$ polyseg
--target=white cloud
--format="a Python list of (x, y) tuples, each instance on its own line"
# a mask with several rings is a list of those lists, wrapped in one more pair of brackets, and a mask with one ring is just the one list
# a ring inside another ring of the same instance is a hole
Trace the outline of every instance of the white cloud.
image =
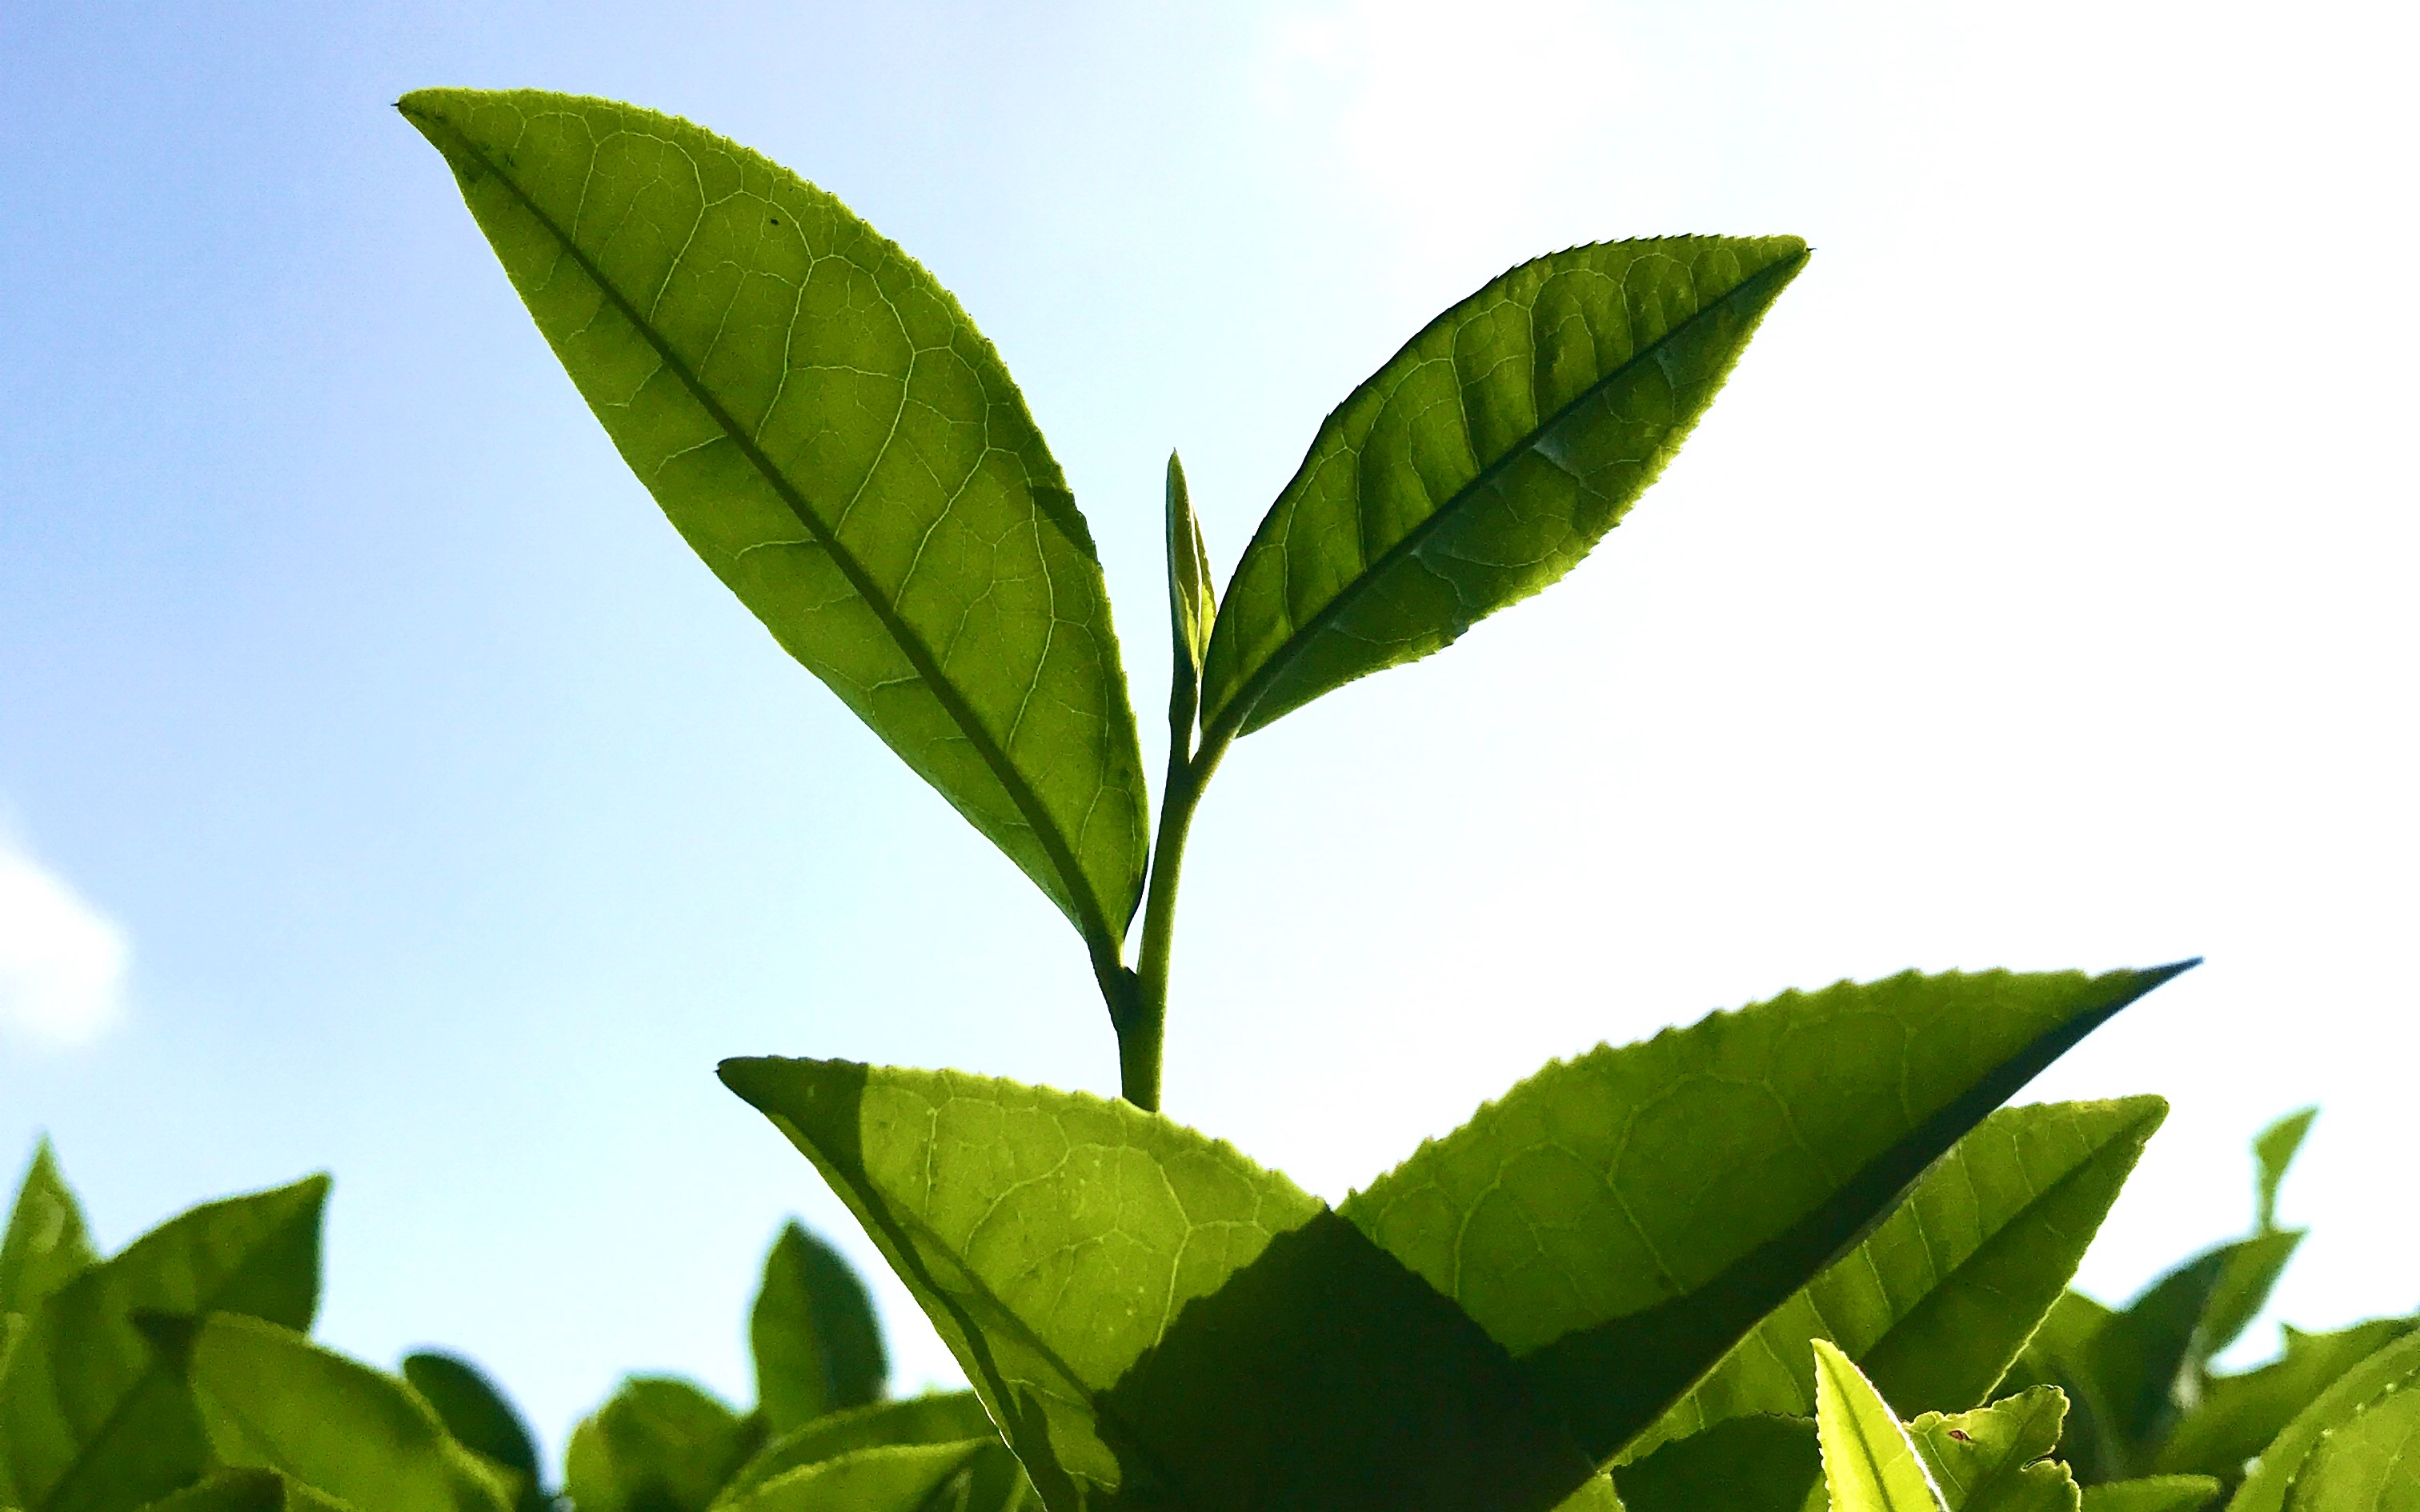
[(0, 1033), (61, 1047), (90, 1042), (121, 1017), (130, 947), (123, 930), (5, 835), (0, 835)]

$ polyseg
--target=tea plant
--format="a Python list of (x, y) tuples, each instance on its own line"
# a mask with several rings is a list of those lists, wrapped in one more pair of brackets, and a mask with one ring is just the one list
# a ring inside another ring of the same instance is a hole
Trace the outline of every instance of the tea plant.
[[(819, 189), (697, 126), (621, 104), (556, 95), (429, 90), (398, 106), (440, 152), (530, 314), (626, 459), (688, 542), (774, 636), (1034, 883), (1076, 929), (1118, 1040), (1122, 1099), (1107, 1100), (961, 1072), (777, 1057), (726, 1060), (721, 1076), (797, 1147), (845, 1201), (966, 1370), (973, 1395), (885, 1408), (810, 1370), (743, 1415), (674, 1383), (636, 1381), (575, 1435), (565, 1489), (579, 1507), (906, 1512), (928, 1507), (1457, 1512), (1842, 1504), (1904, 1512), (2077, 1506), (2076, 1479), (2049, 1456), (2073, 1387), (2093, 1498), (2111, 1512), (2185, 1512), (2216, 1486), (2144, 1478), (2194, 1418), (2143, 1403), (2180, 1387), (2221, 1396), (2211, 1340), (2251, 1315), (2260, 1259), (2213, 1261), (2207, 1288), (2111, 1317), (2066, 1292), (2077, 1261), (2165, 1109), (2157, 1098), (2000, 1107), (2056, 1056), (2189, 964), (2102, 975), (1913, 974), (1782, 996), (1545, 1068), (1334, 1208), (1157, 1109), (1181, 857), (1205, 789), (1236, 741), (1355, 679), (1423, 656), (1571, 569), (1654, 482), (1808, 253), (1796, 238), (1678, 237), (1580, 246), (1518, 266), (1436, 318), (1329, 415), (1220, 593), (1174, 456), (1164, 497), (1172, 659), (1169, 754), (1155, 825), (1104, 577), (1086, 523), (997, 352), (929, 273)], [(178, 1221), (29, 1304), (0, 1383), (0, 1451), (25, 1512), (235, 1504), (494, 1508), (536, 1495), (535, 1467), (473, 1372), (432, 1363), (398, 1381), (309, 1348), (302, 1237), (322, 1189), (309, 1184)], [(2346, 1371), (2283, 1427), (2237, 1504), (2379, 1512), (2408, 1493), (2405, 1339)], [(843, 1358), (811, 1299), (759, 1332), (759, 1360)], [(2191, 1312), (2182, 1352), (2132, 1346)]]

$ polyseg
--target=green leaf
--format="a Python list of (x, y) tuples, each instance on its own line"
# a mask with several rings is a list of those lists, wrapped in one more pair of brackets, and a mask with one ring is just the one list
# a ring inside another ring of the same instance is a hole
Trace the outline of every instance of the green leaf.
[(207, 1467), (208, 1450), (194, 1402), (173, 1354), (164, 1357), (153, 1340), (190, 1335), (195, 1319), (210, 1311), (242, 1314), (301, 1330), (310, 1325), (318, 1300), (320, 1221), (329, 1181), (314, 1177), (287, 1187), (204, 1205), (162, 1225), (117, 1256), (82, 1272), (42, 1303), (0, 1379), (0, 1459), (15, 1481), (0, 1497), (27, 1512), (115, 1512), (156, 1499), (190, 1482)]
[(2068, 1404), (2057, 1389), (2035, 1388), (1974, 1411), (1951, 1414), (1926, 1412), (1908, 1425), (1909, 1435), (1941, 1491), (1949, 1512), (2077, 1512), (2080, 1492), (2068, 1467), (2046, 1458), (2056, 1447)]
[(861, 1449), (907, 1444), (953, 1443), (999, 1435), (975, 1392), (960, 1391), (878, 1403), (822, 1416), (770, 1442), (736, 1473), (720, 1494), (724, 1504), (782, 1473)]
[(2187, 1350), (2186, 1370), (2195, 1376), (2202, 1374), (2210, 1362), (2237, 1340), (2267, 1304), (2279, 1278), (2306, 1235), (2306, 1231), (2272, 1228), (2225, 1247), (2219, 1274)]
[(1681, 237), (1581, 246), (1517, 266), (1435, 319), (1327, 417), (1300, 468), (1262, 522), (1231, 580), (1206, 658), (1202, 728), (1248, 734), (1345, 682), (1441, 650), (1481, 618), (1541, 590), (1570, 570), (1652, 482), (1712, 400), (1768, 305), (1806, 263), (1801, 239)]
[(274, 1471), (253, 1469), (222, 1470), (181, 1490), (147, 1505), (143, 1512), (357, 1512)]
[(1603, 1463), (1655, 1422), (1745, 1335), (1887, 1214), (1924, 1170), (1998, 1104), (2092, 1028), (2180, 969), (2101, 976), (1915, 975), (1788, 995), (1621, 1049), (1605, 1048), (1547, 1068), (1342, 1205), (1342, 1214), (1462, 1307), (1518, 1359), (1537, 1396), (1559, 1411), (1585, 1449)]
[(1612, 1473), (1625, 1506), (1632, 1512), (1823, 1512), (1828, 1506), (1815, 1425), (1811, 1417), (1754, 1415), (1727, 1418), (1703, 1431), (1668, 1441), (1645, 1456), (1617, 1466)]
[(733, 1512), (940, 1512), (952, 1485), (969, 1479), (978, 1460), (987, 1456), (1014, 1463), (996, 1437), (954, 1443), (898, 1445), (866, 1448), (784, 1473), (728, 1504)]
[(51, 1142), (42, 1137), (19, 1191), (4, 1239), (0, 1239), (0, 1314), (30, 1314), (42, 1299), (101, 1257), (90, 1239), (80, 1205), (59, 1170)]
[(604, 1406), (576, 1427), (567, 1454), (564, 1491), (581, 1512), (703, 1512), (764, 1443), (762, 1419), (743, 1415), (689, 1381), (666, 1378), (630, 1378)]
[(2149, 1097), (2115, 1102), (2059, 1103), (2000, 1110), (1964, 1136), (1875, 1231), (1762, 1320), (1649, 1432), (1624, 1451), (1626, 1459), (1730, 1417), (1754, 1413), (1812, 1414), (1815, 1388), (1808, 1342), (1822, 1336), (1839, 1346), (1890, 1399), (1919, 1410), (1959, 1410), (1982, 1402), (2058, 1298), (2148, 1140), (2165, 1116), (2165, 1102)]
[(2420, 1508), (2420, 1479), (2411, 1470), (2420, 1459), (2420, 1333), (2386, 1347), (2347, 1373), (2295, 1417), (2264, 1451), (2229, 1504), (2228, 1512), (2392, 1512)]
[(2301, 1412), (2354, 1365), (2420, 1327), (2420, 1319), (2395, 1319), (2366, 1321), (2338, 1332), (2310, 1335), (2287, 1327), (2283, 1357), (2252, 1371), (2210, 1378), (2199, 1402), (2184, 1413), (2158, 1453), (2156, 1468), (2164, 1473), (2189, 1473), (2215, 1477), (2229, 1486), (2241, 1477), (2243, 1468)]
[(863, 1284), (840, 1256), (795, 1221), (785, 1227), (768, 1255), (761, 1287), (751, 1314), (751, 1334), (760, 1412), (770, 1434), (782, 1435), (828, 1412), (863, 1406), (882, 1396), (889, 1366), (878, 1324)]
[(2264, 1232), (2274, 1228), (2275, 1201), (2283, 1180), (2317, 1116), (2317, 1107), (2306, 1107), (2272, 1123), (2255, 1138), (2257, 1210), (2257, 1227)]
[(417, 1352), (402, 1361), (403, 1377), (433, 1410), (450, 1435), (461, 1445), (504, 1471), (513, 1486), (515, 1504), (527, 1512), (544, 1512), (548, 1503), (534, 1434), (499, 1387), (471, 1363), (457, 1356), (436, 1352)]
[(504, 1512), (510, 1504), (503, 1481), (451, 1438), (431, 1407), (404, 1383), (349, 1358), (319, 1348), (293, 1329), (224, 1312), (203, 1319), (192, 1337), (187, 1370), (214, 1456), (224, 1465), (274, 1470), (359, 1512)]
[(1166, 542), (1174, 661), (1170, 701), (1172, 737), (1189, 745), (1199, 703), (1200, 679), (1218, 612), (1212, 570), (1178, 455), (1171, 451), (1166, 471)]
[(2106, 1482), (2083, 1488), (2082, 1512), (2198, 1512), (2218, 1495), (2222, 1488), (2218, 1479), (2203, 1475), (2171, 1474)]
[(689, 543), (786, 648), (1043, 888), (1109, 964), (1140, 892), (1146, 851), (1147, 793), (1104, 581), (1088, 529), (1000, 356), (932, 275), (830, 195), (759, 155), (680, 119), (605, 100), (542, 93), (435, 89), (405, 95), (397, 108), (445, 156), (470, 208), (546, 338), (625, 458)]
[(2060, 1452), (2085, 1484), (2122, 1478), (2133, 1472), (2119, 1462), (2128, 1453), (2126, 1444), (2103, 1427), (2115, 1420), (2091, 1358), (2091, 1342), (2117, 1314), (2090, 1297), (2071, 1288), (2058, 1299), (1999, 1388), (2004, 1394), (2036, 1384), (2055, 1386), (2068, 1397), (2070, 1408)]
[(949, 1345), (1054, 1512), (1106, 1505), (1212, 1511), (1288, 1508), (1512, 1511), (1549, 1507), (1589, 1483), (1593, 1467), (1529, 1401), (1509, 1359), (1466, 1316), (1313, 1198), (1224, 1145), (1132, 1105), (970, 1075), (868, 1068), (843, 1061), (726, 1060), (721, 1075), (805, 1152), (857, 1215)]
[(1814, 1341), (1818, 1392), (1816, 1419), (1827, 1495), (1835, 1512), (1943, 1512), (1942, 1494), (1902, 1425), (1850, 1359), (1827, 1341)]

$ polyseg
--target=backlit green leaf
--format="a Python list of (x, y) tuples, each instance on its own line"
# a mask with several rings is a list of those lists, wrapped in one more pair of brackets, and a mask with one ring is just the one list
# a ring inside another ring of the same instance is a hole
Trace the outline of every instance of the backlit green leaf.
[(405, 95), (398, 107), (447, 159), (472, 211), (550, 344), (630, 466), (692, 548), (788, 649), (1027, 873), (1110, 960), (1139, 895), (1146, 848), (1146, 788), (1105, 586), (1090, 533), (1000, 356), (930, 273), (823, 192), (765, 158), (679, 119), (604, 100), (549, 94), (436, 89)]
[(2276, 1227), (2274, 1218), (2277, 1196), (2283, 1180), (2317, 1116), (2317, 1107), (2306, 1107), (2274, 1121), (2255, 1138), (2257, 1211), (2257, 1225), (2263, 1231)]
[(1232, 579), (1206, 657), (1202, 725), (1247, 733), (1348, 681), (1440, 650), (1482, 617), (1539, 591), (1570, 570), (1652, 482), (1710, 403), (1767, 307), (1808, 255), (1797, 238), (1678, 237), (1582, 246), (1519, 265), (1435, 319), (1326, 418), (1299, 470), (1262, 522)]
[(2413, 1319), (2370, 1320), (2338, 1332), (2312, 1335), (2287, 1328), (2282, 1357), (2250, 1372), (2211, 1377), (2198, 1402), (2184, 1413), (2159, 1452), (2155, 1468), (2164, 1473), (2189, 1473), (2216, 1477), (2229, 1486), (2241, 1477), (2243, 1468), (2300, 1412), (2353, 1366), (2420, 1326)]
[(221, 1313), (204, 1319), (192, 1338), (188, 1373), (213, 1453), (224, 1465), (274, 1470), (358, 1512), (504, 1512), (510, 1503), (502, 1481), (451, 1438), (429, 1405), (403, 1382), (316, 1345), (297, 1332), (251, 1318)]
[(768, 1443), (736, 1473), (720, 1495), (725, 1504), (786, 1472), (865, 1448), (909, 1444), (944, 1444), (999, 1435), (974, 1391), (932, 1394), (827, 1414)]
[(597, 1412), (577, 1427), (568, 1448), (564, 1489), (580, 1512), (703, 1512), (764, 1443), (762, 1420), (742, 1414), (689, 1381), (667, 1378), (632, 1378)]
[(548, 1500), (544, 1491), (544, 1474), (530, 1428), (498, 1386), (468, 1361), (440, 1352), (419, 1352), (408, 1356), (401, 1362), (404, 1378), (432, 1408), (450, 1435), (464, 1447), (498, 1467), (512, 1480), (515, 1504), (526, 1512), (544, 1512)]
[(2218, 1496), (2222, 1484), (2213, 1477), (2189, 1474), (2165, 1474), (2096, 1484), (2083, 1488), (2083, 1512), (2199, 1512)]
[(928, 1512), (954, 1511), (954, 1498), (944, 1500), (954, 1484), (970, 1477), (979, 1459), (989, 1455), (1007, 1461), (1011, 1457), (996, 1437), (954, 1443), (897, 1445), (861, 1449), (784, 1473), (728, 1504), (732, 1512)]
[(1826, 1341), (1817, 1340), (1812, 1346), (1816, 1358), (1818, 1435), (1829, 1504), (1838, 1512), (1943, 1512), (1942, 1495), (1901, 1424), (1848, 1357)]
[(1732, 1416), (1755, 1412), (1811, 1415), (1815, 1390), (1808, 1342), (1822, 1336), (1839, 1346), (1890, 1399), (1913, 1409), (1951, 1412), (1982, 1402), (2055, 1302), (2167, 1105), (2149, 1097), (2114, 1102), (2047, 1104), (2000, 1110), (1964, 1136), (1875, 1231), (1755, 1327), (1713, 1371), (1623, 1455), (1634, 1459), (1654, 1446)]
[(759, 1293), (752, 1310), (750, 1329), (760, 1412), (769, 1434), (780, 1436), (830, 1412), (863, 1406), (881, 1397), (888, 1373), (888, 1363), (878, 1323), (862, 1282), (836, 1252), (794, 1221), (784, 1227), (768, 1255)]
[(60, 1173), (50, 1140), (41, 1139), (18, 1194), (4, 1238), (0, 1238), (0, 1314), (30, 1314), (41, 1300), (101, 1257), (91, 1242), (78, 1200)]
[(1167, 1507), (1210, 1512), (1304, 1508), (1513, 1512), (1550, 1507), (1589, 1483), (1592, 1466), (1528, 1400), (1509, 1358), (1458, 1310), (1313, 1198), (1222, 1144), (1131, 1105), (958, 1073), (874, 1069), (845, 1062), (758, 1059), (724, 1062), (724, 1082), (769, 1117), (840, 1193), (926, 1310), (1054, 1512), (1091, 1506)]
[(1914, 975), (1789, 995), (1621, 1049), (1605, 1048), (1547, 1068), (1345, 1203), (1342, 1214), (1460, 1305), (1521, 1361), (1525, 1376), (1600, 1462), (1613, 1457), (1665, 1412), (1744, 1335), (1892, 1210), (1920, 1174), (1993, 1109), (2086, 1032), (2182, 967), (2103, 976)]
[(320, 1223), (328, 1180), (317, 1176), (290, 1186), (208, 1204), (177, 1217), (64, 1285), (39, 1305), (0, 1380), (0, 1462), (15, 1481), (0, 1497), (27, 1512), (116, 1512), (159, 1498), (189, 1483), (207, 1467), (208, 1450), (192, 1396), (175, 1359), (154, 1344), (164, 1333), (189, 1335), (196, 1319), (214, 1310), (247, 1315), (300, 1330), (309, 1327), (318, 1300)]
[(1927, 1412), (1907, 1425), (1909, 1436), (1929, 1469), (1949, 1512), (2077, 1512), (2080, 1492), (2067, 1466), (2047, 1459), (2056, 1446), (2067, 1404), (2061, 1393), (2050, 1388), (2036, 1388), (1979, 1409), (1953, 1414)]
[(2410, 1512), (2420, 1507), (2420, 1476), (2412, 1473), (2420, 1460), (2420, 1333), (2392, 1344), (2354, 1367), (2303, 1411), (2263, 1452), (2231, 1502), (2227, 1512)]

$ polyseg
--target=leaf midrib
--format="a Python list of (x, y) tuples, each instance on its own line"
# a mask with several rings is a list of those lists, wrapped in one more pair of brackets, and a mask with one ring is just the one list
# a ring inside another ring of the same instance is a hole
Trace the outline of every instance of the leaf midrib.
[(399, 102), (396, 108), (409, 118), (437, 127), (508, 190), (647, 343), (719, 429), (766, 482), (840, 569), (934, 697), (982, 758), (1016, 807), (1083, 915), (1078, 925), (1096, 951), (1117, 956), (1118, 933), (1109, 927), (1106, 912), (1041, 800), (943, 673), (931, 651), (876, 590), (870, 575), (807, 504), (802, 496), (624, 293), (518, 181), (451, 122)]
[[(1311, 642), (1355, 604), (1370, 586), (1424, 546), (1471, 498), (1502, 474), (1571, 414), (1721, 308), (1777, 274), (1783, 282), (1807, 261), (1809, 252), (1804, 246), (1792, 255), (1765, 266), (1650, 343), (1531, 428), (1384, 551), (1282, 641), (1221, 708), (1215, 722), (1216, 737), (1205, 737), (1204, 746), (1222, 745), (1241, 733), (1258, 703)], [(1407, 351), (1450, 315), (1451, 311), (1406, 343)], [(1247, 559), (1261, 543), (1258, 535), (1247, 548)]]

